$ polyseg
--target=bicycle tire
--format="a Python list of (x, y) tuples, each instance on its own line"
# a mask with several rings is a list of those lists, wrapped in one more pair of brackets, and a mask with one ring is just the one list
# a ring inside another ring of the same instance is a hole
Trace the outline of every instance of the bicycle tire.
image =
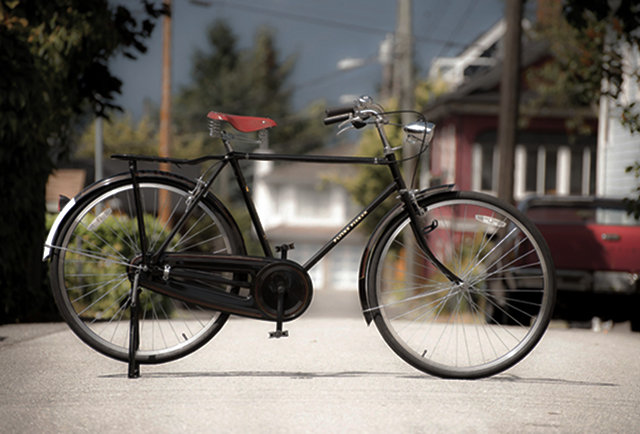
[(494, 375), (511, 367), (527, 355), (540, 340), (550, 321), (555, 301), (555, 270), (548, 247), (536, 227), (514, 207), (487, 195), (471, 192), (449, 192), (419, 199), (419, 204), (425, 211), (425, 238), (436, 258), (463, 280), (460, 284), (449, 281), (427, 258), (417, 245), (406, 210), (390, 216), (373, 248), (366, 270), (366, 291), (370, 313), (382, 337), (395, 353), (412, 366), (429, 374), (445, 378), (479, 378)]
[[(117, 176), (89, 190), (76, 199), (76, 204), (64, 221), (54, 239), (50, 267), (51, 285), (55, 301), (62, 316), (77, 336), (92, 348), (105, 355), (120, 361), (129, 361), (129, 313), (131, 281), (128, 266), (141, 250), (135, 208), (131, 176)], [(219, 331), (228, 318), (228, 314), (200, 307), (140, 288), (139, 309), (139, 347), (136, 353), (136, 362), (143, 364), (163, 363), (182, 357), (201, 347)], [(189, 218), (186, 225), (172, 240), (167, 251), (184, 252), (244, 254), (245, 250), (239, 230), (228, 211), (212, 194), (207, 193)], [(181, 214), (195, 184), (172, 173), (155, 172), (140, 172), (138, 180), (144, 211), (144, 223), (150, 252), (166, 238), (170, 228)]]

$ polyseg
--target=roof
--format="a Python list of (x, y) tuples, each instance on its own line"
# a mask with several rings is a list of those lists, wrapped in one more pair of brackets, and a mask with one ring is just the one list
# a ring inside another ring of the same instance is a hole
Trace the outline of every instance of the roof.
[[(499, 60), (495, 66), (483, 71), (472, 77), (453, 91), (440, 96), (425, 108), (424, 113), (429, 120), (436, 120), (452, 114), (498, 115), (500, 96), (500, 84), (502, 76), (502, 69), (503, 61)], [(537, 63), (543, 61), (551, 56), (548, 42), (543, 40), (529, 40), (525, 39), (522, 46), (520, 63), (522, 70), (531, 67)], [(585, 117), (596, 117), (589, 107), (545, 107), (531, 114), (552, 117), (567, 117), (579, 114)], [(520, 95), (520, 99), (522, 103), (533, 100), (536, 95), (535, 91), (523, 89)]]

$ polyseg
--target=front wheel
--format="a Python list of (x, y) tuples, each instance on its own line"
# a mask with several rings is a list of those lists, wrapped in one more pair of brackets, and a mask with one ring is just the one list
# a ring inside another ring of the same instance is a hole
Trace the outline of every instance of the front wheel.
[[(55, 301), (61, 314), (74, 332), (86, 343), (99, 352), (118, 360), (128, 361), (130, 345), (129, 327), (133, 277), (141, 254), (141, 240), (137, 218), (133, 185), (129, 176), (110, 179), (81, 196), (60, 229), (54, 240), (50, 265), (51, 285)], [(199, 348), (216, 334), (228, 318), (226, 314), (171, 298), (140, 287), (138, 308), (139, 314), (139, 348), (135, 354), (138, 363), (161, 363), (181, 357)], [(151, 254), (163, 243), (185, 211), (194, 186), (182, 178), (164, 173), (149, 172), (141, 173), (138, 180), (146, 238), (147, 252)], [(218, 254), (244, 254), (244, 248), (237, 227), (223, 205), (210, 195), (206, 195), (189, 216), (185, 223), (169, 242), (167, 251)], [(229, 292), (235, 288), (217, 288)]]
[(447, 378), (477, 378), (493, 375), (512, 366), (529, 353), (541, 338), (550, 320), (555, 300), (555, 273), (548, 247), (537, 229), (515, 208), (487, 195), (468, 192), (451, 192), (421, 199), (418, 204), (427, 212), (422, 221), (425, 239), (435, 257), (462, 281), (452, 282), (432, 264), (416, 242), (408, 214), (404, 211), (390, 219), (374, 247), (367, 265), (366, 287), (370, 313), (387, 344), (404, 360), (418, 369), (430, 374)]

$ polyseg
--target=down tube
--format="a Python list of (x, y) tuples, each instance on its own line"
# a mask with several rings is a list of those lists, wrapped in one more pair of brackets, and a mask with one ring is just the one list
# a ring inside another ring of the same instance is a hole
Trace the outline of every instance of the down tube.
[(310, 269), (318, 262), (346, 236), (362, 222), (368, 215), (385, 201), (397, 188), (396, 184), (392, 183), (382, 192), (360, 213), (355, 217), (346, 225), (328, 242), (303, 265), (303, 268), (308, 271)]

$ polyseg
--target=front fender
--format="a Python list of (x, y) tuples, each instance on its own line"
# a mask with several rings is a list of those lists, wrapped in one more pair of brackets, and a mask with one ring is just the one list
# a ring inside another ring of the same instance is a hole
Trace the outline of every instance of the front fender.
[[(403, 203), (398, 203), (380, 220), (368, 241), (363, 252), (359, 269), (358, 280), (358, 284), (359, 296), (362, 312), (367, 323), (369, 325), (373, 319), (372, 309), (367, 294), (367, 276), (372, 252), (382, 235), (386, 229), (388, 224), (401, 214), (405, 208)], [(421, 190), (416, 193), (416, 200), (423, 200), (428, 197), (443, 193), (452, 191), (455, 187), (454, 183), (445, 185), (433, 187)]]

